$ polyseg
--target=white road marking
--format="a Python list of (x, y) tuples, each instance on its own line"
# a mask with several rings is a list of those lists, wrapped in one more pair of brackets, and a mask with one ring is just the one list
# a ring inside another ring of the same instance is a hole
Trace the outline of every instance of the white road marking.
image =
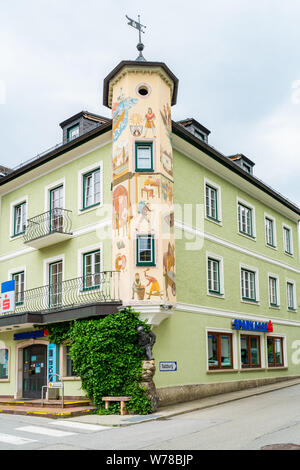
[(68, 427), (79, 430), (83, 430), (95, 432), (111, 429), (111, 427), (85, 423), (72, 421), (64, 420), (55, 420), (50, 424), (53, 424), (53, 426), (61, 426)]
[(7, 444), (18, 445), (23, 445), (35, 442), (38, 442), (35, 440), (29, 439), (7, 434), (0, 433), (0, 442)]
[(26, 426), (22, 427), (16, 428), (17, 431), (20, 431), (25, 432), (38, 434), (51, 436), (54, 437), (64, 437), (69, 436), (75, 434), (73, 432), (69, 432), (57, 430), (39, 426)]

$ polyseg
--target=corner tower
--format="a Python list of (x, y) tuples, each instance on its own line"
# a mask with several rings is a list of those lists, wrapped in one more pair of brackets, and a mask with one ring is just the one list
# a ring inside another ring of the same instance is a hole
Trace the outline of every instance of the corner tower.
[(120, 271), (120, 294), (125, 305), (145, 306), (150, 305), (173, 305), (176, 301), (175, 256), (173, 191), (173, 169), (171, 107), (176, 103), (178, 80), (164, 63), (141, 61), (122, 61), (104, 80), (104, 104), (112, 109), (113, 124), (112, 129), (112, 199), (113, 203), (112, 226), (112, 258), (113, 269)]

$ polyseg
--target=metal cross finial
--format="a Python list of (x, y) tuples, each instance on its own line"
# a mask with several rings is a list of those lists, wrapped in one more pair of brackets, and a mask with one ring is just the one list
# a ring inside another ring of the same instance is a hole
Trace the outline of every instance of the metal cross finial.
[(136, 60), (139, 61), (145, 61), (145, 59), (142, 54), (143, 48), (144, 50), (144, 45), (141, 41), (141, 33), (145, 33), (146, 32), (142, 29), (145, 28), (146, 28), (146, 26), (141, 24), (140, 21), (140, 15), (138, 15), (138, 21), (132, 19), (125, 15), (128, 20), (129, 20), (128, 25), (132, 26), (133, 27), (139, 31), (139, 43), (137, 44), (137, 48), (139, 52), (139, 55)]

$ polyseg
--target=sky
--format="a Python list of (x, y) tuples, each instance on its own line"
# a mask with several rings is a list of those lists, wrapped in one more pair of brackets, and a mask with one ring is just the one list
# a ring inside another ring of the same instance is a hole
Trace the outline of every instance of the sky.
[(254, 174), (296, 204), (300, 205), (300, 59), (299, 53), (300, 31), (300, 2), (295, 0), (191, 0), (185, 3), (177, 0), (153, 0), (146, 2), (131, 0), (84, 0), (15, 0), (11, 2), (1, 1), (0, 29), (0, 127), (1, 143), (0, 164), (11, 168), (62, 141), (62, 135), (59, 123), (83, 109), (111, 118), (111, 111), (102, 104), (103, 80), (121, 60), (134, 60), (137, 56), (138, 32), (127, 25), (126, 14), (135, 19), (141, 14), (141, 22), (147, 26), (142, 38), (145, 45), (144, 55), (146, 60), (165, 62), (179, 80), (178, 101), (172, 109), (173, 121), (193, 117), (210, 130), (209, 143), (224, 155), (242, 153), (255, 162)]

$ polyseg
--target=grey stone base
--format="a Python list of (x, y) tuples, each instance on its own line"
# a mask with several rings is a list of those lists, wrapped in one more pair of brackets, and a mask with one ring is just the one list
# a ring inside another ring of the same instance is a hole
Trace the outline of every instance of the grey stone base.
[(213, 383), (207, 384), (199, 384), (175, 386), (157, 388), (157, 392), (159, 400), (159, 407), (200, 399), (206, 397), (248, 389), (277, 383), (284, 381), (294, 380), (300, 378), (300, 376), (284, 376), (282, 377), (278, 377), (255, 379)]

